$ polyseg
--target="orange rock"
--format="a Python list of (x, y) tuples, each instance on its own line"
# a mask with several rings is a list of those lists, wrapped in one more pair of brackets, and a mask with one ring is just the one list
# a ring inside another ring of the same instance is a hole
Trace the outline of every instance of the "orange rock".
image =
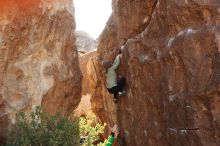
[[(92, 112), (91, 105), (91, 89), (90, 85), (91, 83), (90, 76), (94, 76), (91, 74), (92, 64), (92, 60), (96, 58), (97, 56), (97, 52), (98, 51), (94, 50), (90, 52), (88, 52), (79, 56), (79, 61), (80, 69), (82, 73), (83, 76), (82, 81), (82, 87), (81, 100), (78, 106), (74, 111), (74, 115), (78, 117), (87, 115), (91, 113)], [(89, 45), (88, 48), (93, 46)], [(80, 49), (85, 50), (83, 47)]]
[(101, 59), (108, 59), (113, 60), (119, 50), (122, 46), (122, 63), (119, 68), (118, 74), (127, 77), (126, 96), (121, 98), (117, 105), (113, 104), (112, 97), (107, 91), (105, 85), (105, 79), (100, 61), (94, 60), (93, 76), (91, 77), (92, 93), (92, 99), (91, 97), (93, 111), (97, 114), (102, 121), (112, 125), (118, 122), (120, 129), (120, 141), (124, 141), (124, 145), (129, 146), (184, 146), (188, 145), (197, 146), (205, 146), (212, 145), (217, 146), (220, 142), (220, 105), (219, 101), (220, 93), (220, 74), (219, 31), (219, 10), (220, 4), (218, 0), (195, 1), (177, 0), (160, 0), (156, 1), (152, 0), (147, 1), (139, 0), (135, 1), (121, 0), (113, 0), (113, 13), (107, 24), (105, 29), (100, 38), (98, 46), (98, 54)]
[(96, 58), (97, 54), (97, 51), (92, 51), (90, 52), (89, 52), (85, 54), (79, 56), (79, 61), (80, 69), (82, 72), (83, 77), (82, 80), (82, 95), (84, 95), (91, 94), (90, 87), (90, 81), (89, 74), (91, 66), (90, 65), (91, 60)]
[(78, 57), (75, 44), (75, 30), (74, 9), (71, 0), (6, 0), (6, 1), (0, 0), (0, 84), (0, 134), (1, 142), (7, 129), (9, 129), (14, 122), (15, 116), (14, 118), (15, 113), (21, 111), (30, 112), (33, 107), (37, 105), (43, 105), (45, 111), (52, 114), (59, 110), (68, 115), (75, 109), (80, 101), (81, 89), (81, 82), (82, 76), (79, 68)]

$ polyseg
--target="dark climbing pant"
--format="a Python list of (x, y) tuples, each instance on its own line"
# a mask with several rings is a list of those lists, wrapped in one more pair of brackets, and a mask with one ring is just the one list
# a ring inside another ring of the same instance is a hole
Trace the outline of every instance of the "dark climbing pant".
[(126, 80), (126, 79), (127, 78), (123, 77), (119, 79), (117, 83), (117, 86), (115, 86), (109, 89), (108, 87), (108, 89), (109, 93), (114, 94), (114, 98), (117, 99), (118, 95), (118, 92), (122, 92), (125, 86)]

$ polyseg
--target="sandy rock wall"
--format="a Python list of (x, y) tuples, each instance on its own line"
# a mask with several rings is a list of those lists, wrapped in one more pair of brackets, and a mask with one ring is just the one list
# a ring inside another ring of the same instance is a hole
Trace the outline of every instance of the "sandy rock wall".
[(90, 83), (91, 85), (90, 80), (90, 73), (92, 60), (96, 58), (97, 56), (97, 52), (98, 51), (94, 50), (93, 51), (85, 53), (86, 54), (79, 55), (79, 63), (80, 69), (82, 73), (83, 76), (82, 81), (82, 96), (84, 95), (91, 94)]
[(116, 55), (119, 51), (118, 47), (119, 48), (126, 43), (127, 39), (134, 37), (138, 34), (142, 32), (149, 23), (156, 5), (156, 1), (144, 1), (140, 0), (134, 1), (112, 0), (112, 14), (109, 19), (103, 32), (99, 38), (98, 47), (98, 55), (97, 59), (92, 60), (93, 64), (90, 69), (93, 76), (90, 76), (91, 79), (92, 95), (93, 96), (91, 100), (93, 109), (96, 113), (102, 120), (106, 119), (110, 119), (111, 123), (116, 121), (116, 115), (117, 117), (116, 111), (114, 105), (111, 101), (111, 96), (108, 95), (105, 88), (105, 80), (103, 72), (103, 68), (101, 66), (101, 60), (113, 60)]
[(82, 73), (82, 85), (81, 100), (78, 106), (74, 111), (74, 115), (78, 117), (83, 116), (84, 116), (91, 113), (92, 112), (91, 105), (91, 89), (90, 84), (91, 86), (92, 82), (90, 79), (90, 76), (93, 76), (93, 74), (91, 74), (92, 65), (93, 61), (96, 57), (97, 55), (97, 51), (93, 51), (80, 55), (79, 56), (79, 63), (80, 69)]
[(78, 63), (78, 54), (75, 45), (75, 38), (74, 34), (75, 28), (74, 13), (73, 2), (70, 0), (33, 0), (29, 1), (25, 0), (9, 0), (11, 1), (0, 0), (0, 84), (0, 133), (3, 134), (9, 125), (14, 122), (14, 114), (19, 111), (29, 111), (36, 105), (42, 104), (47, 112), (53, 114), (59, 109), (68, 115), (77, 106), (80, 101), (81, 87), (81, 74)]
[[(145, 145), (154, 146), (207, 146), (211, 145), (216, 146), (220, 144), (220, 83), (220, 2), (217, 0), (209, 0), (205, 1), (195, 0), (151, 0), (147, 1), (139, 0), (130, 1), (126, 0), (113, 0), (113, 13), (104, 31), (101, 36), (98, 47), (98, 52), (99, 58), (93, 61), (94, 65), (92, 70), (95, 75), (91, 76), (92, 84), (92, 106), (97, 115), (105, 122), (111, 124), (118, 123), (121, 128), (119, 141), (121, 145), (130, 146), (141, 146)], [(105, 88), (105, 80), (101, 64), (101, 60), (107, 59), (112, 60), (120, 48), (122, 48), (123, 59), (118, 74), (127, 77), (126, 96), (121, 98), (117, 106), (112, 102), (112, 96), (108, 94)]]

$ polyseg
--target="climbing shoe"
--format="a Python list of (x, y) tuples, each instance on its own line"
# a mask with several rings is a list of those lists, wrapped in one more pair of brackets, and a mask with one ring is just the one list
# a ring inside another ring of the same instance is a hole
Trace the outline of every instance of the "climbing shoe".
[(118, 92), (118, 96), (121, 97), (119, 96), (123, 96), (127, 93), (124, 91), (120, 92)]

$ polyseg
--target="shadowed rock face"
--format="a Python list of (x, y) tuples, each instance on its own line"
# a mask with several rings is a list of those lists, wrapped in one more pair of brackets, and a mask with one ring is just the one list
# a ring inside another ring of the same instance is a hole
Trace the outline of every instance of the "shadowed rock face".
[(3, 134), (12, 121), (14, 123), (14, 114), (19, 111), (23, 111), (27, 112), (32, 110), (33, 106), (42, 104), (45, 110), (51, 114), (55, 113), (58, 110), (62, 110), (63, 113), (67, 115), (77, 106), (80, 100), (81, 86), (81, 73), (78, 64), (78, 54), (75, 45), (75, 37), (74, 35), (75, 27), (73, 2), (70, 0), (33, 0), (29, 1), (25, 0), (12, 0), (8, 1), (0, 0), (0, 69), (0, 122), (1, 124), (0, 133)]
[(107, 24), (105, 29), (100, 38), (98, 46), (98, 51), (99, 59), (113, 59), (121, 46), (123, 56), (121, 65), (117, 74), (127, 77), (126, 96), (121, 98), (117, 106), (112, 102), (112, 96), (108, 94), (105, 88), (105, 77), (99, 60), (93, 60), (93, 71), (94, 76), (91, 76), (92, 84), (92, 106), (93, 110), (100, 118), (104, 122), (111, 124), (118, 123), (121, 128), (120, 137), (121, 141), (126, 141), (121, 145), (130, 146), (184, 146), (188, 145), (195, 146), (206, 146), (210, 145), (217, 146), (220, 142), (220, 38), (220, 1), (216, 0), (208, 0), (204, 1), (194, 0), (191, 1), (187, 0), (150, 0), (146, 1), (142, 0), (113, 0), (113, 13)]

